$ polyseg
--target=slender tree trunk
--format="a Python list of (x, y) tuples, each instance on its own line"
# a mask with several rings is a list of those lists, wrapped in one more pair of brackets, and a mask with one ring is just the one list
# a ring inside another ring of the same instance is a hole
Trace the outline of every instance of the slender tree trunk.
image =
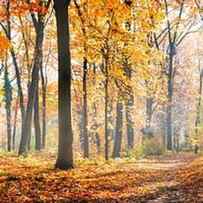
[[(93, 127), (95, 131), (94, 136), (95, 136), (95, 140), (97, 149), (97, 154), (99, 155), (101, 152), (101, 142), (99, 133), (97, 131), (98, 127), (97, 116), (97, 108), (96, 101), (94, 101), (93, 106), (93, 116), (94, 118), (93, 123)], [(93, 64), (93, 71), (94, 75), (93, 80), (93, 85), (96, 86), (96, 68), (97, 70), (96, 64)]]
[[(31, 81), (31, 71), (33, 70), (29, 70), (28, 75), (27, 90), (27, 94), (29, 97), (29, 93)], [(28, 139), (28, 143), (27, 146), (28, 144), (27, 148), (29, 152), (31, 149), (31, 143), (32, 139), (31, 138), (32, 130), (31, 128), (31, 133), (27, 136), (29, 136)], [(32, 126), (31, 127), (32, 129)]]
[(121, 157), (120, 156), (122, 140), (122, 136), (123, 120), (123, 105), (121, 96), (118, 96), (117, 102), (116, 113), (116, 128), (114, 141), (113, 158)]
[(97, 154), (100, 154), (101, 152), (101, 143), (99, 134), (96, 132), (95, 134), (96, 144), (97, 150)]
[(10, 53), (11, 51), (12, 60), (14, 65), (16, 78), (18, 90), (19, 99), (20, 103), (18, 104), (20, 104), (21, 116), (21, 122), (23, 127), (24, 123), (25, 113), (24, 98), (22, 86), (20, 73), (19, 68), (16, 57), (14, 50), (11, 47)]
[(11, 140), (12, 137), (11, 132), (12, 134), (11, 125), (11, 110), (12, 94), (12, 87), (10, 83), (7, 66), (7, 61), (5, 65), (4, 69), (5, 68), (4, 76), (4, 80), (5, 84), (4, 82), (5, 98), (5, 106), (6, 112), (7, 128), (7, 150), (10, 152), (12, 148), (11, 142), (12, 138)]
[(168, 150), (172, 150), (173, 148), (173, 140), (172, 123), (172, 107), (173, 91), (173, 75), (172, 77), (173, 71), (173, 56), (174, 55), (170, 54), (169, 59), (169, 65), (168, 82), (168, 98), (167, 113), (166, 117), (167, 133), (167, 148)]
[[(12, 46), (11, 45), (10, 52), (11, 56), (15, 71), (16, 78), (18, 90), (18, 94), (20, 99), (21, 118), (22, 127), (23, 129), (25, 113), (24, 100), (23, 91), (22, 87), (20, 71), (17, 60), (15, 52)], [(11, 42), (11, 29), (10, 12), (10, 1), (7, 1), (7, 29), (6, 34), (10, 42)]]
[(70, 40), (69, 26), (68, 13), (68, 9), (70, 0), (54, 0), (54, 6), (56, 18), (57, 26), (58, 51), (59, 78), (58, 82), (59, 88), (58, 107), (59, 117), (59, 134), (58, 151), (58, 155), (55, 167), (61, 169), (69, 169), (73, 167), (73, 151), (72, 147), (73, 139), (71, 119), (71, 59), (69, 42)]
[(151, 97), (147, 97), (146, 102), (146, 128), (150, 128), (151, 127), (152, 113), (153, 98)]
[(89, 158), (89, 142), (87, 126), (88, 125), (87, 110), (87, 64), (88, 66), (87, 61), (87, 60), (88, 59), (84, 58), (83, 69), (83, 129), (84, 145), (84, 158)]
[(18, 108), (19, 104), (19, 95), (16, 100), (15, 108), (14, 119), (13, 127), (12, 142), (12, 149), (15, 150), (16, 140), (16, 128), (17, 122), (18, 110), (19, 106)]
[[(79, 122), (80, 136), (79, 134), (80, 138), (80, 144), (81, 152), (84, 152), (84, 143), (83, 128), (84, 124), (83, 123), (83, 117), (84, 119), (83, 115), (83, 111), (81, 109), (79, 112), (78, 110), (79, 118)], [(81, 101), (81, 105), (82, 107), (82, 103)]]
[(39, 20), (38, 25), (36, 31), (36, 41), (34, 57), (34, 63), (32, 71), (31, 81), (29, 89), (28, 97), (28, 101), (26, 111), (24, 126), (23, 127), (21, 137), (19, 151), (19, 155), (25, 154), (27, 151), (29, 138), (31, 137), (31, 130), (32, 118), (33, 108), (35, 100), (37, 87), (39, 79), (39, 70), (42, 65), (42, 59), (43, 53), (42, 48), (43, 50), (44, 29), (44, 25), (43, 21), (39, 16)]
[(109, 59), (105, 58), (105, 65), (104, 63), (105, 67), (105, 159), (108, 160), (109, 158), (109, 142), (108, 127), (108, 106), (109, 100), (108, 96), (109, 98), (108, 91), (109, 80), (108, 65), (108, 60)]
[(131, 111), (134, 104), (133, 100), (134, 100), (132, 95), (129, 97), (131, 97), (128, 101), (127, 99), (126, 106), (126, 118), (127, 132), (127, 136), (128, 150), (133, 149), (134, 145), (134, 133), (133, 122), (131, 114)]
[(40, 123), (39, 108), (39, 87), (38, 85), (40, 84), (37, 84), (36, 91), (35, 99), (34, 104), (34, 119), (35, 135), (35, 150), (40, 151), (41, 149), (41, 132)]
[[(126, 120), (127, 136), (127, 144), (128, 150), (131, 150), (134, 146), (134, 131), (132, 118), (131, 113), (132, 108), (134, 104), (134, 98), (132, 88), (130, 85), (130, 92), (128, 96), (127, 94), (127, 98), (125, 103), (126, 115)], [(132, 77), (132, 71), (129, 65), (127, 60), (126, 63), (124, 66), (125, 73), (127, 77), (128, 77), (130, 81)]]
[(28, 144), (29, 140), (31, 137), (31, 125), (32, 117), (33, 107), (35, 99), (36, 93), (36, 89), (38, 77), (38, 69), (35, 65), (35, 67), (33, 67), (32, 76), (32, 81), (29, 89), (28, 100), (26, 112), (24, 125), (22, 131), (19, 150), (19, 155), (21, 155), (27, 153)]
[(41, 78), (42, 94), (42, 148), (45, 149), (46, 145), (46, 104), (47, 88), (47, 80), (45, 75), (44, 74), (42, 66), (40, 69)]
[(203, 77), (203, 71), (201, 71), (199, 81), (199, 95), (197, 107), (197, 112), (195, 124), (195, 130), (197, 136), (198, 134), (198, 127), (201, 122), (201, 109), (202, 97), (202, 93)]

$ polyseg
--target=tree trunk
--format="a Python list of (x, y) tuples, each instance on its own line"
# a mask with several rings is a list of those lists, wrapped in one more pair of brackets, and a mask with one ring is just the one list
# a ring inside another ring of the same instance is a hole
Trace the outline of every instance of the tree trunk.
[(37, 84), (36, 91), (35, 99), (34, 104), (34, 119), (35, 135), (35, 150), (40, 151), (41, 149), (41, 132), (40, 123), (39, 108), (39, 84)]
[(84, 158), (89, 158), (89, 142), (87, 126), (88, 125), (87, 110), (87, 60), (88, 59), (84, 58), (83, 69), (83, 129), (84, 145)]
[(15, 150), (16, 138), (16, 128), (17, 122), (18, 110), (19, 106), (18, 108), (19, 103), (18, 105), (19, 101), (19, 95), (16, 100), (15, 108), (14, 119), (13, 127), (12, 142), (12, 149)]
[(127, 100), (126, 105), (126, 116), (127, 132), (127, 136), (128, 150), (133, 149), (134, 145), (134, 131), (132, 118), (131, 114), (131, 110), (133, 106), (134, 102), (133, 101), (133, 96), (130, 96), (130, 99)]
[[(127, 144), (128, 150), (131, 150), (134, 146), (134, 132), (133, 123), (131, 115), (131, 110), (134, 104), (134, 99), (132, 91), (132, 87), (130, 85), (130, 92), (128, 96), (127, 94), (127, 99), (125, 103), (126, 113), (126, 123), (127, 127), (126, 125), (127, 131)], [(128, 77), (130, 81), (132, 77), (132, 71), (130, 67), (129, 66), (128, 62), (126, 60), (126, 63), (124, 67), (125, 67), (125, 73), (127, 77)]]
[(107, 97), (109, 97), (108, 92), (109, 79), (108, 70), (108, 59), (105, 59), (105, 65), (104, 63), (105, 67), (105, 160), (108, 160), (109, 158), (109, 143), (108, 128), (108, 102), (109, 98)]
[[(18, 89), (18, 93), (20, 100), (21, 117), (22, 128), (23, 128), (24, 122), (25, 113), (24, 100), (22, 85), (21, 80), (20, 71), (17, 60), (15, 52), (12, 46), (11, 45), (10, 52), (11, 56), (13, 65), (14, 65), (15, 72), (17, 84)], [(7, 1), (7, 29), (6, 34), (10, 42), (11, 42), (11, 29), (10, 12), (10, 1)]]
[(123, 105), (122, 100), (120, 96), (119, 95), (117, 100), (116, 115), (116, 128), (114, 142), (113, 157), (114, 158), (120, 157), (121, 148), (122, 140), (122, 136), (123, 120)]
[(168, 82), (168, 100), (166, 120), (167, 134), (167, 148), (168, 150), (172, 150), (173, 148), (173, 140), (172, 123), (172, 105), (173, 89), (173, 75), (172, 77), (173, 71), (173, 56), (174, 55), (170, 54), (169, 59), (169, 65)]
[(101, 152), (101, 143), (99, 134), (96, 132), (95, 135), (96, 142), (97, 152), (98, 156)]
[(39, 17), (38, 25), (36, 31), (36, 40), (34, 56), (34, 63), (32, 71), (31, 82), (29, 87), (28, 100), (26, 111), (24, 126), (23, 127), (21, 137), (19, 151), (19, 155), (21, 155), (27, 153), (28, 142), (30, 137), (31, 137), (31, 129), (33, 108), (35, 100), (36, 92), (39, 79), (39, 70), (42, 65), (43, 53), (43, 49), (44, 29), (44, 25), (43, 20)]
[(12, 148), (11, 141), (12, 140), (11, 137), (12, 137), (11, 134), (12, 130), (11, 129), (11, 110), (12, 94), (12, 87), (10, 83), (9, 76), (8, 77), (7, 61), (5, 65), (4, 69), (5, 67), (4, 78), (4, 82), (5, 98), (5, 106), (6, 112), (7, 128), (7, 150), (10, 152)]
[(46, 77), (48, 77), (44, 75), (43, 69), (41, 66), (40, 70), (41, 78), (42, 94), (42, 148), (45, 149), (46, 145), (46, 104), (47, 88), (47, 81)]
[(203, 71), (201, 71), (199, 81), (199, 95), (197, 107), (197, 112), (195, 124), (195, 132), (197, 136), (198, 134), (198, 127), (201, 122), (201, 109), (202, 97), (202, 93), (203, 77)]
[[(101, 152), (101, 142), (99, 133), (97, 131), (98, 127), (97, 114), (97, 106), (96, 101), (94, 101), (93, 106), (93, 124), (92, 128), (94, 129), (95, 133), (94, 133), (96, 145), (97, 151), (98, 156)], [(93, 64), (93, 74), (94, 72), (93, 79), (93, 85), (96, 86), (96, 68), (97, 70), (96, 64)]]
[(11, 52), (12, 59), (15, 70), (16, 79), (17, 81), (18, 93), (20, 102), (21, 118), (21, 123), (23, 124), (21, 124), (23, 127), (24, 123), (25, 113), (24, 98), (22, 86), (20, 73), (16, 57), (14, 50), (11, 48), (10, 52)]
[(58, 61), (59, 69), (58, 67), (59, 78), (58, 82), (59, 88), (58, 106), (59, 116), (59, 134), (58, 151), (58, 155), (55, 167), (61, 169), (69, 169), (73, 167), (73, 151), (72, 147), (73, 139), (71, 119), (71, 60), (69, 40), (70, 40), (69, 26), (68, 13), (68, 9), (70, 0), (54, 0), (54, 6), (56, 18), (57, 26), (58, 51)]
[(151, 97), (147, 97), (146, 102), (146, 128), (150, 128), (151, 127), (152, 113), (153, 98)]
[[(83, 123), (83, 111), (81, 110), (78, 111), (79, 120), (79, 124), (78, 125), (80, 132), (79, 137), (80, 135), (80, 146), (81, 152), (84, 152), (84, 143), (83, 128), (84, 124)], [(81, 105), (82, 107), (82, 103), (81, 101)]]

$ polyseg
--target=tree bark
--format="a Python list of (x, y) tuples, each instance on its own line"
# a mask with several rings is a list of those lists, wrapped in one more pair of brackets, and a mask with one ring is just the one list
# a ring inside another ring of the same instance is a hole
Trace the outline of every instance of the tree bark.
[(131, 114), (131, 110), (134, 103), (133, 101), (133, 97), (131, 95), (131, 98), (127, 100), (126, 105), (126, 118), (127, 132), (127, 136), (128, 150), (133, 149), (134, 145), (134, 131), (132, 118)]
[(41, 130), (40, 123), (39, 108), (39, 84), (37, 84), (36, 91), (35, 99), (34, 104), (34, 120), (35, 136), (35, 150), (40, 151), (41, 149)]
[(197, 136), (198, 134), (198, 127), (201, 122), (201, 113), (202, 97), (202, 93), (203, 77), (203, 71), (200, 72), (199, 83), (199, 95), (197, 107), (197, 112), (195, 124), (195, 132)]
[[(127, 131), (127, 144), (128, 150), (131, 150), (134, 146), (134, 131), (132, 118), (131, 113), (132, 108), (134, 104), (134, 97), (132, 92), (132, 88), (130, 85), (130, 92), (128, 96), (127, 94), (127, 99), (125, 103), (126, 113), (126, 123), (127, 127), (126, 125)], [(127, 77), (128, 77), (130, 81), (132, 77), (132, 72), (131, 68), (130, 68), (128, 63), (126, 61), (125, 69), (125, 73)]]
[(46, 110), (47, 112), (46, 108), (46, 104), (47, 88), (47, 80), (45, 75), (44, 74), (42, 66), (40, 69), (41, 78), (42, 94), (42, 148), (45, 149), (46, 145)]
[(105, 65), (104, 63), (105, 67), (105, 160), (108, 160), (109, 158), (109, 137), (108, 132), (109, 134), (108, 127), (108, 106), (109, 100), (108, 96), (109, 98), (108, 91), (109, 80), (108, 65), (108, 60), (109, 59), (105, 58)]
[(68, 9), (70, 0), (54, 0), (54, 6), (56, 18), (57, 26), (58, 51), (58, 61), (59, 69), (58, 67), (59, 78), (58, 82), (59, 88), (58, 106), (59, 116), (59, 134), (58, 151), (58, 155), (55, 167), (64, 170), (68, 169), (73, 168), (73, 151), (72, 147), (73, 139), (71, 119), (71, 65), (70, 44), (69, 46), (70, 36), (69, 30)]
[[(97, 105), (95, 100), (93, 103), (93, 125), (92, 127), (95, 132), (94, 133), (95, 140), (97, 151), (98, 156), (100, 153), (101, 155), (101, 142), (99, 133), (97, 131), (99, 124), (98, 126), (97, 115)], [(93, 85), (96, 86), (96, 72), (97, 68), (95, 62), (93, 65)]]
[(84, 58), (83, 67), (83, 129), (84, 145), (84, 158), (89, 158), (89, 142), (87, 126), (88, 125), (87, 110), (87, 60), (88, 59)]
[(16, 128), (17, 122), (18, 110), (19, 106), (18, 108), (19, 103), (18, 105), (19, 101), (19, 95), (16, 100), (15, 108), (14, 119), (13, 127), (12, 142), (12, 149), (15, 150), (16, 140)]
[(16, 78), (17, 80), (18, 91), (20, 104), (21, 116), (21, 124), (22, 128), (23, 128), (25, 116), (25, 112), (24, 99), (23, 90), (22, 86), (20, 73), (19, 68), (17, 61), (15, 52), (14, 51), (12, 47), (10, 51), (11, 52), (12, 60), (14, 65)]
[(146, 128), (150, 128), (151, 127), (152, 113), (153, 109), (152, 111), (153, 99), (152, 97), (147, 97), (146, 100)]
[(117, 102), (116, 113), (116, 128), (114, 142), (113, 157), (113, 158), (117, 158), (120, 157), (121, 150), (122, 138), (123, 119), (123, 105), (122, 101), (121, 96), (118, 96)]
[(172, 50), (170, 51), (169, 60), (169, 65), (168, 82), (168, 93), (167, 97), (168, 97), (167, 113), (166, 117), (167, 133), (167, 148), (168, 150), (172, 150), (173, 148), (173, 140), (172, 123), (172, 108), (173, 92), (173, 59)]
[(12, 94), (12, 87), (10, 83), (8, 72), (7, 61), (5, 65), (4, 69), (5, 67), (4, 78), (4, 82), (5, 98), (5, 108), (6, 112), (7, 128), (7, 150), (10, 152), (12, 148), (11, 142), (12, 134), (11, 136), (12, 131), (11, 126), (11, 110)]

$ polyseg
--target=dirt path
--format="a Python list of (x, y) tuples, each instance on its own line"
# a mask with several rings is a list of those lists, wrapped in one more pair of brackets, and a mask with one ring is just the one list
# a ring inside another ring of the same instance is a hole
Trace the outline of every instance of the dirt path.
[[(193, 155), (187, 156), (189, 155), (175, 155), (177, 156), (169, 157), (165, 157), (161, 159), (160, 160), (156, 158), (151, 160), (142, 160), (135, 164), (137, 168), (150, 170), (157, 171), (161, 174), (163, 174), (163, 176), (161, 179), (158, 175), (156, 181), (156, 182), (150, 186), (151, 185), (148, 186), (152, 188), (148, 190), (156, 191), (154, 197), (148, 200), (147, 200), (143, 202), (150, 203), (185, 203), (186, 201), (184, 197), (186, 195), (180, 193), (182, 192), (177, 189), (180, 184), (180, 182), (178, 182), (176, 178), (177, 176), (177, 172), (180, 171), (190, 164), (196, 157)], [(203, 202), (202, 200), (201, 200), (197, 202)]]

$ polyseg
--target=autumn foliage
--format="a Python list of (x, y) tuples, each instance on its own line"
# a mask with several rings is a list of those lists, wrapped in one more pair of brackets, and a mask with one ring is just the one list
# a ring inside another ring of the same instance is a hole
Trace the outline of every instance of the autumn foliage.
[(203, 161), (201, 154), (203, 147), (203, 107), (202, 103), (203, 79), (203, 70), (202, 63), (203, 57), (202, 16), (203, 6), (200, 1), (175, 0), (0, 0), (0, 203), (25, 202), (136, 202), (140, 203), (151, 202), (182, 202), (186, 203), (203, 202), (202, 188), (203, 178)]

